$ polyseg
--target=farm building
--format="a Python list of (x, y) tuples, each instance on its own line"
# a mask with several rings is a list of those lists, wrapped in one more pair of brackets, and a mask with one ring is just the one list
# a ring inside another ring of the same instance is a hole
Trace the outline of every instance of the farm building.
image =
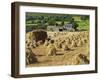
[(74, 27), (73, 29), (73, 24), (68, 24), (63, 27), (65, 29), (63, 30), (71, 31), (75, 31)]
[(47, 30), (50, 31), (74, 31), (73, 24), (67, 24), (63, 26), (47, 26)]

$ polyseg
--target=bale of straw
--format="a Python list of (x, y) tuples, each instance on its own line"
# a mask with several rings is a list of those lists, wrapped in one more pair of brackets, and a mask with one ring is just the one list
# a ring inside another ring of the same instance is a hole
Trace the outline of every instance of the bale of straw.
[(71, 46), (72, 47), (77, 47), (77, 45), (75, 41), (73, 39)]
[(56, 48), (54, 44), (54, 40), (51, 40), (49, 45), (48, 46), (48, 51), (47, 56), (52, 55), (50, 56), (56, 55)]
[(26, 48), (26, 63), (27, 65), (37, 62), (37, 59), (35, 55), (32, 51), (31, 48)]
[(66, 43), (65, 45), (63, 45), (62, 49), (65, 51), (70, 50), (70, 49)]

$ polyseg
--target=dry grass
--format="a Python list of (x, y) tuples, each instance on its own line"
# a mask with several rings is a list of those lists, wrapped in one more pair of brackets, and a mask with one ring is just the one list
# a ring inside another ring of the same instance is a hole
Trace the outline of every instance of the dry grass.
[[(70, 39), (73, 44), (74, 41), (80, 46), (72, 46), (71, 42), (70, 44), (67, 44), (69, 49), (68, 50), (64, 50), (63, 47), (61, 48), (55, 48), (57, 49), (56, 54), (57, 55), (50, 56), (46, 56), (48, 52), (48, 46), (44, 46), (44, 44), (41, 45), (37, 47), (32, 49), (32, 50), (36, 57), (38, 62), (36, 63), (31, 64), (27, 65), (27, 67), (42, 66), (50, 66), (65, 65), (74, 65), (89, 64), (89, 39), (86, 43), (82, 44), (81, 43), (83, 41), (80, 42), (77, 40), (77, 38), (73, 39), (72, 40)], [(78, 35), (76, 34), (81, 34), (79, 35), (83, 34), (85, 32), (72, 32), (60, 33), (56, 33), (56, 38), (55, 36), (54, 38), (55, 34), (54, 36), (55, 33), (53, 32), (48, 32), (48, 35), (52, 37), (51, 38), (57, 42), (61, 42), (62, 45), (63, 45), (67, 42), (64, 42), (64, 40), (67, 41), (66, 37), (67, 39), (69, 36), (69, 38), (74, 35), (74, 37)], [(79, 55), (82, 54), (82, 56), (84, 55), (86, 58), (86, 60), (85, 61), (84, 56), (82, 59)], [(84, 34), (88, 34), (88, 32), (87, 32)], [(84, 62), (86, 61), (87, 59), (87, 62)], [(79, 45), (78, 43), (79, 42)]]

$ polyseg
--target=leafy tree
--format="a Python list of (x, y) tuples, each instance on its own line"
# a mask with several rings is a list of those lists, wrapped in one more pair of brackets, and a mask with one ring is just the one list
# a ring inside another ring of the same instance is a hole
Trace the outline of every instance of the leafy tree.
[(58, 26), (60, 24), (57, 23), (54, 25)]
[(63, 22), (62, 20), (61, 25), (64, 26), (64, 21)]
[(78, 26), (80, 26), (75, 22), (74, 21), (73, 27), (75, 30), (76, 31)]
[(50, 19), (48, 22), (49, 25), (56, 25), (56, 23), (54, 19)]
[(75, 22), (74, 18), (71, 18), (71, 20), (69, 22), (73, 24)]
[(75, 29), (76, 32), (78, 26), (79, 26), (75, 20), (74, 19), (73, 17), (70, 21), (70, 24), (72, 24), (74, 29)]

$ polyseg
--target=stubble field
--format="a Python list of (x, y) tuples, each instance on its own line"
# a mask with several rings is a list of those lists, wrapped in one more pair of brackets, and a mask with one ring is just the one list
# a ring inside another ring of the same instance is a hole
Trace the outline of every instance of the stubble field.
[[(89, 54), (90, 56), (89, 51), (89, 33), (88, 31), (84, 31), (70, 32), (49, 32), (48, 30), (47, 35), (49, 39), (46, 39), (45, 42), (40, 41), (36, 42), (37, 46), (33, 47), (31, 47), (31, 54), (35, 54), (34, 55), (35, 58), (33, 58), (37, 60), (32, 63), (28, 63), (30, 62), (27, 60), (27, 56), (28, 54), (29, 56), (29, 52), (27, 55), (27, 49), (26, 50), (26, 62), (27, 62), (26, 65), (27, 67), (42, 66), (51, 66), (66, 65), (76, 65), (89, 64)], [(30, 35), (28, 32), (27, 34), (29, 35), (26, 35), (27, 39)], [(33, 46), (33, 42), (31, 42), (32, 44)], [(30, 46), (25, 46), (28, 47)]]

